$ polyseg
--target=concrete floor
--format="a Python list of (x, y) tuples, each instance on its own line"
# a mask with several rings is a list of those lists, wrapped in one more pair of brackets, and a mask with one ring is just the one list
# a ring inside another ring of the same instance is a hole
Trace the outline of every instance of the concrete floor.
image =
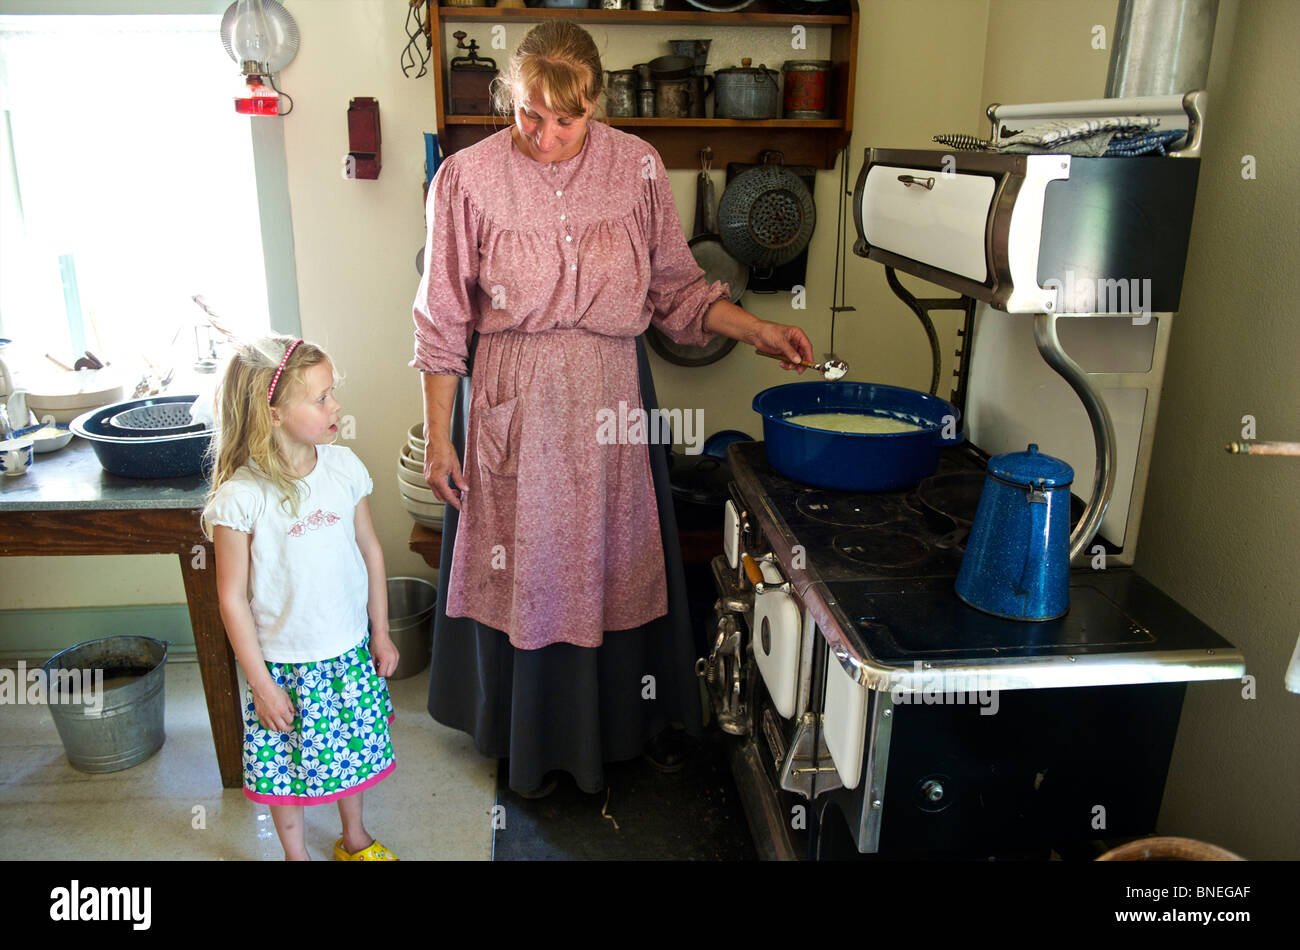
[[(280, 860), (283, 856), (267, 806), (250, 802), (239, 789), (222, 789), (197, 663), (170, 660), (166, 669), (165, 744), (146, 762), (114, 774), (85, 774), (70, 767), (48, 706), (6, 705), (0, 707), (0, 850), (7, 860)], [(398, 768), (364, 795), (366, 828), (400, 858), (419, 860), (490, 860), (497, 763), (476, 753), (469, 736), (439, 725), (426, 713), (427, 673), (389, 683), (397, 717), (391, 727)], [(307, 845), (315, 859), (329, 859), (340, 828), (335, 804), (307, 808)]]

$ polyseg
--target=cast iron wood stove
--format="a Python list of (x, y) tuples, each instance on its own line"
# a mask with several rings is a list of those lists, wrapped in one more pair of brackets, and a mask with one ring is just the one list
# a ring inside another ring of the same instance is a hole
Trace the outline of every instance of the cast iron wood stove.
[[(704, 667), (720, 726), (737, 736), (731, 761), (760, 854), (768, 858), (841, 857), (847, 854), (1014, 856), (1083, 853), (1091, 840), (1139, 836), (1154, 829), (1187, 681), (1241, 676), (1245, 666), (1234, 647), (1128, 567), (1072, 572), (1070, 612), (1058, 621), (1024, 623), (997, 618), (963, 604), (953, 592), (967, 526), (973, 518), (986, 457), (970, 446), (945, 451), (936, 475), (907, 492), (862, 494), (824, 491), (792, 481), (771, 469), (762, 443), (737, 443), (728, 452), (734, 475), (727, 553), (714, 559), (719, 648)], [(765, 578), (756, 586), (745, 571), (744, 557), (755, 561)], [(947, 514), (923, 499), (937, 485), (935, 498), (950, 505)]]
[[(1098, 843), (1154, 832), (1187, 682), (1241, 678), (1245, 660), (1234, 647), (1131, 568), (1171, 313), (1157, 314), (1150, 336), (1126, 335), (1128, 320), (1106, 313), (1088, 328), (1105, 351), (1155, 346), (1146, 374), (1082, 370), (1061, 347), (1045, 261), (1049, 253), (1083, 265), (1090, 247), (1118, 267), (1094, 198), (1076, 200), (1081, 183), (1142, 181), (1162, 162), (1199, 162), (1201, 93), (1181, 97), (1050, 105), (1042, 113), (1076, 115), (1158, 107), (1175, 118), (1185, 109), (1190, 126), (1185, 148), (1172, 159), (1113, 159), (1115, 166), (1062, 162), (1034, 178), (1045, 163), (1014, 156), (957, 157), (955, 179), (947, 182), (948, 154), (868, 151), (854, 200), (859, 254), (956, 290), (965, 297), (966, 321), (954, 403), (963, 411), (970, 443), (944, 450), (936, 474), (902, 491), (877, 493), (830, 491), (788, 479), (771, 466), (763, 443), (737, 443), (728, 450), (734, 477), (724, 523), (724, 553), (714, 559), (716, 639), (700, 666), (719, 727), (733, 735), (732, 766), (760, 855), (766, 858), (1091, 856)], [(1041, 406), (999, 396), (1046, 361), (1087, 409), (1082, 451), (1096, 453), (1089, 504), (1074, 498), (1070, 610), (1058, 620), (1032, 623), (996, 618), (963, 603), (953, 591), (990, 453), (1025, 448), (1015, 424), (1069, 442), (1057, 408), (1044, 428)], [(934, 194), (939, 211), (919, 215), (918, 231), (972, 235), (974, 252), (956, 275), (944, 270), (941, 251), (929, 263), (911, 259), (898, 248), (933, 246), (908, 230), (907, 201), (927, 202)], [(978, 195), (976, 221), (938, 219), (967, 212), (943, 209), (945, 188)], [(1182, 191), (1151, 196), (1157, 204), (1190, 203), (1195, 193), (1195, 167), (1184, 166)], [(1110, 414), (1125, 410), (1127, 393), (1109, 393), (1130, 384), (1146, 394), (1116, 433)], [(1122, 246), (1145, 246), (1130, 217), (1118, 222)], [(1126, 503), (1107, 512), (1120, 468)], [(1165, 285), (1158, 298), (1176, 308), (1180, 287)], [(1168, 222), (1157, 206), (1135, 218)], [(1077, 236), (1079, 248), (1061, 247), (1058, 235)], [(891, 287), (919, 309), (889, 270)], [(1018, 118), (1034, 115), (1034, 107), (1008, 107)], [(863, 220), (889, 223), (867, 235)], [(918, 174), (939, 185), (915, 189)], [(1181, 267), (1160, 266), (1181, 281)]]

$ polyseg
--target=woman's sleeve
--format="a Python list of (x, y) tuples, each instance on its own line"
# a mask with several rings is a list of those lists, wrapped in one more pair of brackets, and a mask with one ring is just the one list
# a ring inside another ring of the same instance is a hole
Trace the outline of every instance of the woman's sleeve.
[(724, 281), (709, 282), (694, 257), (685, 237), (664, 166), (657, 151), (651, 154), (655, 164), (654, 174), (648, 178), (648, 240), (651, 264), (651, 277), (648, 296), (653, 308), (651, 323), (677, 343), (698, 346), (708, 343), (716, 334), (705, 332), (703, 325), (705, 314), (714, 302), (720, 299), (731, 300), (730, 286)]
[(460, 170), (452, 155), (441, 165), (430, 186), (426, 209), (428, 227), (423, 271), (413, 308), (414, 332), (414, 358), (409, 365), (427, 373), (466, 376), (468, 348), (477, 319), (478, 242), (479, 216), (469, 197), (460, 186)]

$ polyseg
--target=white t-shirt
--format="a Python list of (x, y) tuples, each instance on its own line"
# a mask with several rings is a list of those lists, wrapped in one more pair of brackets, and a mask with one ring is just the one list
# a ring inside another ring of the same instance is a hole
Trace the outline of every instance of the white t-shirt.
[(368, 631), (368, 574), (355, 537), (355, 511), (359, 502), (374, 489), (364, 464), (345, 446), (317, 445), (317, 465), (303, 480), (297, 516), (286, 510), (274, 485), (245, 464), (218, 490), (206, 510), (210, 523), (251, 534), (249, 590), (252, 612), (264, 660), (289, 664), (333, 659), (363, 641)]

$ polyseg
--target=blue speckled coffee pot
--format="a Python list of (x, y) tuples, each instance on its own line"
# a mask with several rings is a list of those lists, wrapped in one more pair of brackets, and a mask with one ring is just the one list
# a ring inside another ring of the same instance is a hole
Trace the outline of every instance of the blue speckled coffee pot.
[(1034, 622), (1054, 619), (1065, 614), (1069, 606), (1070, 487), (1074, 470), (1064, 461), (1039, 453), (1037, 444), (1030, 444), (1026, 452), (1006, 453), (989, 459), (988, 472), (955, 586), (959, 598), (974, 607), (1003, 618)]

